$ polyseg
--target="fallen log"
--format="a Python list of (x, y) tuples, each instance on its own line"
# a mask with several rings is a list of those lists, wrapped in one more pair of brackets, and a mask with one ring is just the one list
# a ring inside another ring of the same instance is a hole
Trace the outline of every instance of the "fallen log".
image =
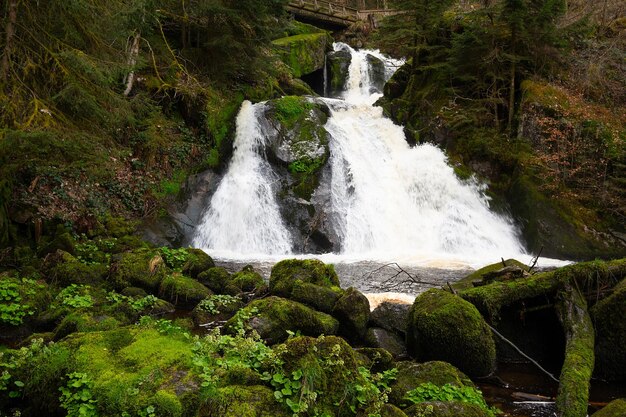
[(566, 338), (565, 360), (561, 371), (560, 380), (556, 402), (558, 417), (587, 417), (590, 382), (594, 367), (594, 330), (590, 316), (587, 310), (587, 303), (579, 290), (570, 284), (566, 284), (566, 288), (559, 293), (559, 300), (556, 306), (559, 318), (562, 324)]
[(493, 319), (498, 316), (499, 311), (504, 307), (520, 301), (541, 296), (555, 296), (557, 292), (569, 284), (581, 288), (595, 289), (605, 287), (612, 287), (626, 276), (626, 259), (605, 262), (595, 261), (571, 265), (548, 272), (538, 273), (529, 277), (509, 281), (495, 282), (482, 286), (467, 289), (459, 292), (460, 296), (476, 306), (481, 313)]

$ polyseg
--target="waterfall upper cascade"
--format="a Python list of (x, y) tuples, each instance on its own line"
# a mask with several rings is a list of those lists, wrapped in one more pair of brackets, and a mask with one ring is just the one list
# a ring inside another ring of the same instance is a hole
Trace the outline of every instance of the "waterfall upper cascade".
[[(329, 255), (331, 262), (339, 259), (420, 262), (434, 259), (463, 261), (474, 264), (518, 256), (524, 253), (511, 220), (504, 216), (491, 212), (482, 188), (475, 180), (463, 181), (457, 178), (444, 153), (436, 147), (428, 144), (411, 147), (406, 142), (402, 128), (383, 116), (382, 109), (372, 105), (382, 94), (374, 85), (369, 54), (385, 64), (385, 78), (389, 78), (400, 63), (389, 59), (376, 51), (356, 51), (344, 44), (335, 44), (335, 49), (350, 50), (351, 59), (345, 90), (340, 98), (322, 99), (331, 111), (325, 128), (329, 135), (330, 157), (327, 164), (328, 180), (314, 193), (327, 195), (325, 213), (338, 239), (334, 255)], [(213, 196), (194, 237), (193, 245), (204, 249), (214, 256), (233, 259), (254, 259), (293, 255), (292, 231), (281, 215), (276, 188), (277, 174), (264, 157), (267, 138), (263, 118), (265, 103), (252, 104), (246, 101), (238, 115), (234, 154), (228, 170)]]

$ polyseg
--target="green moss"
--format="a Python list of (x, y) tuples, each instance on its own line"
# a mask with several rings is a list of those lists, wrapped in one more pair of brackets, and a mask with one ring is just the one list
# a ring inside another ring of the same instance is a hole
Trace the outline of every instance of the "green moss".
[(297, 96), (286, 96), (272, 101), (276, 114), (277, 119), (285, 128), (289, 129), (293, 128), (297, 121), (299, 120), (315, 107), (305, 98)]
[(225, 268), (221, 267), (214, 267), (206, 270), (198, 275), (198, 281), (213, 291), (217, 293), (223, 293), (225, 289), (232, 279), (230, 274)]
[(302, 280), (296, 280), (293, 285), (293, 286), (290, 298), (294, 300), (310, 306), (319, 311), (331, 314), (333, 309), (340, 296), (337, 292), (327, 287), (301, 281)]
[(455, 401), (435, 402), (425, 402), (413, 405), (404, 411), (408, 417), (422, 417), (426, 416), (431, 417), (456, 417), (460, 416), (467, 417), (490, 417), (489, 413), (478, 405)]
[(62, 320), (55, 330), (55, 340), (59, 340), (73, 333), (82, 332), (82, 333), (116, 329), (121, 323), (116, 318), (105, 315), (95, 315), (92, 313), (75, 312), (68, 315)]
[(227, 294), (236, 295), (245, 292), (253, 292), (256, 294), (261, 294), (267, 292), (268, 287), (261, 275), (253, 270), (252, 267), (245, 267), (243, 270), (233, 275), (231, 279), (224, 289)]
[(474, 387), (473, 383), (466, 375), (449, 363), (439, 361), (435, 361), (420, 363), (404, 361), (396, 364), (398, 372), (395, 382), (391, 385), (390, 402), (399, 406), (406, 404), (405, 396), (407, 392), (416, 388), (422, 384), (431, 383), (439, 386), (443, 386), (449, 384), (460, 387), (467, 386)]
[(626, 352), (624, 349), (624, 340), (626, 340), (626, 323), (623, 319), (623, 312), (626, 311), (626, 281), (622, 281), (622, 283), (615, 288), (613, 294), (597, 303), (591, 310), (594, 326), (596, 333), (596, 370), (601, 376), (610, 380), (626, 380)]
[(245, 326), (249, 326), (257, 331), (261, 337), (271, 343), (279, 343), (288, 338), (288, 331), (295, 332), (299, 331), (306, 335), (315, 336), (323, 334), (336, 334), (339, 326), (338, 321), (329, 315), (314, 310), (297, 302), (272, 296), (262, 299), (256, 300), (240, 311), (231, 319), (227, 323), (225, 328), (230, 331), (235, 331), (237, 323), (243, 321)]
[(276, 402), (273, 393), (269, 388), (262, 386), (241, 386), (236, 385), (218, 389), (216, 394), (210, 397), (200, 411), (199, 417), (287, 417), (292, 415), (280, 407), (280, 404)]
[(60, 252), (58, 262), (49, 272), (49, 277), (62, 286), (67, 286), (71, 284), (100, 286), (104, 281), (108, 273), (108, 267), (100, 263), (94, 263), (86, 264), (78, 260), (68, 253), (64, 252)]
[(607, 405), (603, 408), (592, 415), (592, 417), (620, 417), (626, 415), (626, 399), (617, 399), (612, 401)]
[(556, 402), (558, 414), (564, 417), (573, 417), (582, 416), (587, 414), (591, 376), (594, 368), (594, 329), (588, 313), (585, 299), (578, 290), (574, 290), (571, 285), (567, 285), (565, 290), (562, 294), (563, 298), (557, 305), (559, 316), (563, 325), (567, 340), (565, 352), (565, 358), (559, 380), (559, 387)]
[(482, 281), (485, 274), (491, 273), (499, 270), (505, 267), (511, 266), (515, 266), (520, 268), (523, 270), (528, 270), (528, 266), (525, 265), (518, 261), (514, 259), (509, 259), (504, 261), (504, 265), (500, 262), (485, 266), (475, 271), (459, 281), (453, 284), (453, 287), (457, 290), (462, 290), (470, 288), (473, 288), (473, 283)]
[(186, 248), (185, 250), (187, 253), (187, 260), (184, 265), (182, 269), (183, 273), (188, 275), (193, 278), (197, 278), (199, 274), (215, 266), (212, 258), (202, 250), (193, 248)]
[(309, 283), (329, 288), (340, 286), (339, 279), (332, 265), (326, 265), (322, 262), (318, 260), (294, 260), (285, 260), (278, 263), (272, 268), (269, 285), (271, 293), (285, 297), (290, 297), (292, 292), (295, 281), (299, 280), (305, 283)]
[(121, 254), (118, 259), (112, 262), (110, 274), (112, 280), (115, 287), (120, 290), (127, 287), (138, 287), (143, 288), (150, 292), (154, 292), (167, 274), (167, 271), (162, 258), (157, 251), (146, 249), (139, 249), (127, 253)]
[(357, 340), (365, 336), (370, 315), (370, 307), (368, 299), (364, 295), (354, 288), (350, 286), (334, 305), (332, 313), (340, 322), (340, 329), (341, 333), (346, 335), (351, 340)]
[(329, 48), (333, 41), (327, 32), (321, 33), (303, 34), (277, 39), (272, 42), (282, 60), (291, 70), (294, 77), (300, 77), (322, 68), (325, 62), (325, 53)]
[(188, 174), (185, 170), (177, 170), (172, 174), (170, 178), (163, 179), (159, 184), (153, 191), (154, 196), (158, 199), (163, 199), (170, 196), (177, 196), (179, 193), (182, 185), (186, 178), (187, 178)]
[(472, 376), (482, 376), (490, 374), (495, 368), (496, 360), (495, 344), (490, 330), (482, 316), (474, 306), (461, 298), (441, 290), (432, 289), (417, 297), (409, 313), (409, 321), (407, 331), (407, 347), (410, 354), (419, 360), (441, 360), (449, 362), (468, 374)]
[(164, 278), (160, 285), (159, 294), (164, 298), (170, 301), (177, 306), (192, 307), (208, 296), (212, 295), (211, 291), (196, 280), (175, 273)]

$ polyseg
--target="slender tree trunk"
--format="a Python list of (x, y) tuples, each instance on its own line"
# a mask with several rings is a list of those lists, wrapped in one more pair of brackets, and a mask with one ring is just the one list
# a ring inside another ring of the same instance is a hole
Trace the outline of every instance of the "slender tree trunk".
[(10, 65), (10, 61), (15, 35), (15, 27), (17, 19), (17, 14), (18, 0), (10, 0), (9, 5), (8, 20), (5, 28), (6, 38), (5, 46), (0, 64), (0, 76), (3, 82), (7, 82)]
[(509, 103), (508, 122), (508, 132), (510, 137), (512, 134), (514, 113), (515, 97), (515, 91), (516, 85), (515, 81), (516, 67), (516, 62), (513, 60), (511, 64), (510, 83)]
[(135, 73), (134, 68), (136, 64), (139, 51), (141, 36), (139, 32), (136, 32), (133, 38), (133, 41), (129, 51), (128, 61), (127, 61), (130, 71), (125, 80), (126, 86), (124, 93), (123, 92), (124, 96), (128, 96), (132, 90), (135, 79)]

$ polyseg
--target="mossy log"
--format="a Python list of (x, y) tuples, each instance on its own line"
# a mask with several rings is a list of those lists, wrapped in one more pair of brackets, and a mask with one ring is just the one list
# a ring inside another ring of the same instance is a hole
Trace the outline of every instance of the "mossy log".
[(553, 271), (536, 274), (530, 277), (510, 281), (498, 282), (465, 290), (458, 293), (461, 297), (473, 304), (484, 314), (492, 318), (496, 317), (502, 307), (524, 300), (546, 295), (554, 295), (567, 285), (576, 283), (579, 288), (595, 289), (604, 286), (613, 286), (626, 276), (626, 259), (605, 262), (597, 261), (576, 264), (557, 269)]
[(585, 299), (580, 292), (571, 285), (567, 284), (565, 290), (560, 293), (560, 299), (556, 307), (566, 338), (565, 360), (561, 372), (558, 393), (556, 401), (558, 417), (583, 417), (587, 416), (590, 382), (594, 367), (594, 330)]

